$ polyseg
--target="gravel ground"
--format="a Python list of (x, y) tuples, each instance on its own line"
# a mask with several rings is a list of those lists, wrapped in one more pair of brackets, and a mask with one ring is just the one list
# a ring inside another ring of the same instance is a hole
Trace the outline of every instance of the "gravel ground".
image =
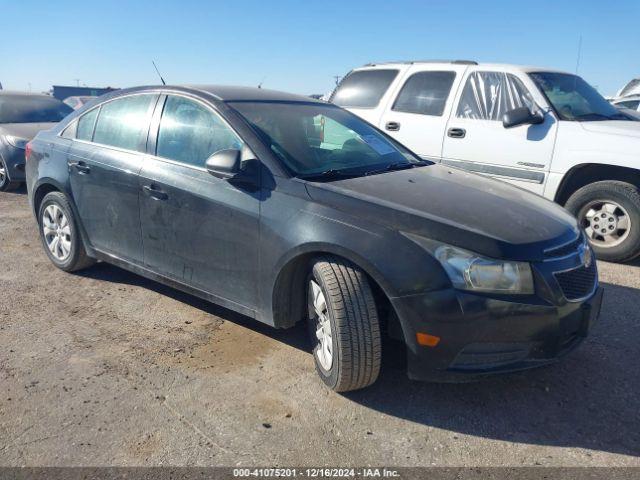
[(385, 364), (380, 380), (368, 390), (342, 395), (328, 391), (316, 377), (303, 330), (275, 331), (231, 312), (103, 263), (79, 274), (67, 274), (54, 268), (42, 250), (24, 191), (0, 196), (0, 466), (136, 465), (359, 466), (369, 465), (508, 466), (533, 465), (568, 466), (640, 466), (640, 274), (640, 265), (599, 264), (606, 296), (600, 320), (586, 343), (561, 363), (547, 368), (464, 385), (411, 383), (397, 364)]

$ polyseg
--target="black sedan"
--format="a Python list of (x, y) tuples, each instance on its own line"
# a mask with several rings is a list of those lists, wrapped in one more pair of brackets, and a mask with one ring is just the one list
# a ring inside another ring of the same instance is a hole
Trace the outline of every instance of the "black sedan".
[(73, 110), (62, 102), (50, 96), (18, 92), (0, 91), (0, 191), (8, 191), (19, 187), (25, 178), (25, 150), (27, 142), (33, 138), (38, 131), (50, 128)]
[(409, 377), (427, 380), (459, 380), (491, 373), (518, 370), (551, 363), (580, 344), (599, 312), (601, 297), (593, 254), (574, 218), (558, 205), (505, 183), (423, 160), (376, 128), (339, 107), (305, 97), (259, 89), (226, 87), (180, 87), (158, 86), (121, 90), (75, 112), (53, 129), (39, 133), (30, 145), (26, 171), (29, 199), (38, 222), (43, 246), (53, 264), (66, 271), (79, 270), (100, 259), (172, 286), (282, 329), (308, 321), (317, 371), (327, 386), (339, 392), (366, 387), (377, 379), (381, 363), (383, 335), (399, 339), (406, 345)]

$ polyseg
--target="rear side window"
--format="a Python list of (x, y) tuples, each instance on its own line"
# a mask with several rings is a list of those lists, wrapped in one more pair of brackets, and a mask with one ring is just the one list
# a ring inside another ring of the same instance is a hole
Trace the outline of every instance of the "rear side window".
[(96, 123), (93, 141), (102, 144), (130, 150), (142, 150), (147, 134), (151, 108), (157, 96), (147, 94), (130, 96), (114, 100), (106, 103), (101, 106), (99, 115)]
[(366, 108), (375, 108), (379, 103), (382, 97), (398, 74), (398, 70), (381, 70), (365, 70), (353, 72), (344, 78), (333, 94), (331, 100), (335, 104), (343, 107)]
[(534, 111), (537, 107), (531, 95), (519, 78), (504, 72), (473, 72), (468, 78), (458, 105), (457, 114), (458, 118), (501, 121), (505, 112), (517, 108), (525, 106)]
[(99, 110), (100, 109), (96, 108), (83, 115), (77, 122), (76, 139), (88, 141), (92, 140), (93, 133), (95, 122)]
[(156, 155), (198, 167), (204, 167), (206, 160), (215, 152), (227, 149), (238, 149), (242, 148), (242, 142), (231, 128), (227, 126), (217, 114), (198, 102), (180, 96), (169, 96), (166, 101), (161, 119), (157, 142)]
[(413, 74), (406, 82), (402, 88), (392, 108), (394, 111), (435, 116), (442, 116), (455, 76), (455, 72), (447, 71), (431, 71), (427, 72), (421, 72)]

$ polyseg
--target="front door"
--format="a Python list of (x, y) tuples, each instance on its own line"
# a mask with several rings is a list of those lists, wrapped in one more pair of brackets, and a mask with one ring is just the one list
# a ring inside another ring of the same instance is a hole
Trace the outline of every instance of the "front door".
[(150, 269), (186, 285), (196, 288), (248, 310), (253, 310), (257, 304), (259, 221), (259, 192), (212, 176), (205, 168), (206, 159), (216, 151), (242, 147), (242, 141), (220, 116), (208, 106), (195, 99), (170, 94), (165, 100), (154, 149), (148, 157), (141, 172), (141, 218), (145, 265)]
[(158, 95), (141, 94), (118, 98), (86, 113), (78, 120), (75, 137), (68, 151), (71, 190), (84, 228), (92, 246), (98, 250), (139, 264), (142, 260), (142, 247), (139, 214), (139, 179), (138, 174), (141, 169), (151, 113)]
[(474, 71), (469, 74), (461, 91), (448, 123), (444, 139), (442, 156), (445, 163), (506, 180), (542, 195), (546, 175), (550, 168), (558, 122), (551, 113), (546, 111), (544, 123), (536, 125), (523, 125), (507, 129), (503, 127), (502, 117), (506, 111), (524, 106), (534, 109), (539, 108), (540, 100), (530, 93), (530, 88), (525, 85), (526, 79), (520, 79), (514, 74), (498, 71)]

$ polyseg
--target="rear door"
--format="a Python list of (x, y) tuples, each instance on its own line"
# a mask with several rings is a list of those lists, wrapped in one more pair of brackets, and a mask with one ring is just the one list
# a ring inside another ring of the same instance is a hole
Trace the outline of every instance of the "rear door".
[(208, 105), (194, 98), (180, 95), (169, 95), (162, 98), (163, 108), (158, 108), (153, 124), (149, 154), (142, 170), (140, 180), (142, 189), (140, 214), (144, 249), (144, 263), (151, 270), (232, 303), (248, 314), (257, 304), (258, 246), (259, 242), (259, 191), (212, 176), (205, 168), (206, 159), (218, 150), (242, 148), (243, 142), (225, 121)]
[[(445, 163), (506, 180), (542, 195), (551, 162), (557, 130), (557, 121), (531, 79), (516, 71), (508, 71), (497, 68), (476, 67), (470, 69), (459, 91), (445, 134), (442, 156)], [(530, 110), (541, 109), (546, 113), (544, 123), (536, 125), (523, 125), (507, 129), (503, 127), (502, 116), (506, 111), (526, 105)]]
[(139, 172), (142, 165), (151, 114), (158, 97), (154, 94), (139, 94), (117, 98), (87, 112), (78, 120), (75, 138), (68, 151), (71, 190), (84, 228), (93, 247), (105, 253), (138, 263), (142, 262), (142, 248), (139, 213)]
[(422, 157), (436, 161), (440, 161), (444, 134), (456, 91), (466, 67), (465, 65), (445, 64), (417, 64), (411, 66), (388, 102), (378, 126), (403, 144)]

